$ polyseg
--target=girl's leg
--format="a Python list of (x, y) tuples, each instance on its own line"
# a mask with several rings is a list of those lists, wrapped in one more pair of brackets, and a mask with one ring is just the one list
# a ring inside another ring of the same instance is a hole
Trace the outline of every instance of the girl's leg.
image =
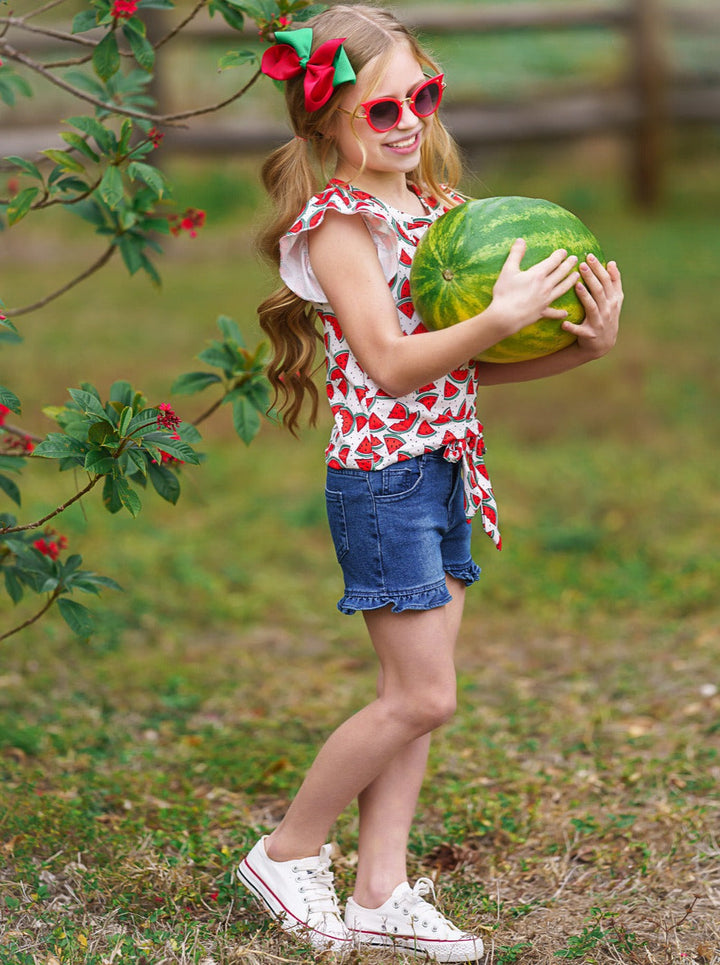
[[(385, 902), (398, 884), (407, 880), (406, 856), (409, 833), (427, 764), (430, 734), (425, 734), (403, 747), (376, 778), (359, 794), (360, 824), (357, 873), (354, 895), (355, 900), (364, 907), (375, 908)], [(442, 609), (445, 621), (444, 633), (445, 641), (437, 644), (444, 649), (449, 646), (453, 652), (461, 621), (464, 603), (465, 584), (447, 575), (448, 588), (453, 598), (451, 603)], [(365, 615), (373, 640), (389, 633), (388, 647), (393, 645), (394, 622), (385, 611), (371, 611)], [(385, 689), (382, 669), (378, 683), (379, 694)]]
[[(384, 784), (391, 789), (394, 762), (404, 749), (411, 748), (404, 764), (399, 764), (401, 773), (413, 772), (414, 787), (419, 789), (420, 769), (424, 770), (428, 734), (450, 718), (455, 711), (456, 689), (453, 656), (456, 633), (456, 617), (449, 618), (446, 606), (430, 610), (392, 613), (388, 607), (366, 614), (373, 644), (380, 659), (382, 670), (382, 691), (376, 699), (340, 726), (321, 749), (283, 820), (267, 839), (266, 850), (271, 860), (280, 861), (317, 854), (339, 814), (386, 769), (391, 768)], [(409, 808), (406, 800), (399, 808), (406, 815)], [(380, 796), (389, 797), (390, 789)]]

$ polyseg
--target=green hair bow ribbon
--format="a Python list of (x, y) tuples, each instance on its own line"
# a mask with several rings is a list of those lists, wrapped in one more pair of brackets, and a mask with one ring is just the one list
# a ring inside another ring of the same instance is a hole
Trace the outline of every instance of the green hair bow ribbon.
[(275, 32), (276, 44), (266, 50), (262, 58), (261, 67), (263, 73), (275, 79), (285, 81), (304, 72), (305, 109), (309, 112), (316, 111), (327, 103), (336, 87), (345, 83), (355, 83), (356, 75), (342, 45), (345, 38), (334, 39), (324, 42), (312, 53), (313, 30), (308, 27), (295, 30)]

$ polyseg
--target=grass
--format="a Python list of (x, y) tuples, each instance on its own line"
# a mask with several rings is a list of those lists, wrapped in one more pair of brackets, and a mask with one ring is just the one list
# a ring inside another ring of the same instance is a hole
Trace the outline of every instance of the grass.
[[(632, 965), (711, 965), (720, 961), (718, 811), (720, 728), (716, 449), (720, 428), (715, 361), (720, 347), (709, 293), (715, 273), (717, 184), (712, 140), (675, 140), (664, 208), (651, 216), (630, 209), (618, 176), (623, 156), (606, 144), (485, 159), (471, 192), (546, 196), (578, 211), (624, 268), (628, 296), (622, 338), (609, 358), (554, 381), (485, 391), (481, 398), (491, 467), (503, 514), (505, 549), (499, 555), (478, 531), (474, 542), (484, 579), (470, 595), (458, 655), (460, 711), (437, 736), (410, 848), (411, 873), (436, 876), (444, 911), (485, 935), (490, 964), (625, 963)], [(322, 452), (328, 421), (322, 424), (293, 443), (269, 425), (247, 450), (221, 418), (206, 432), (207, 465), (183, 476), (184, 493), (175, 509), (148, 498), (139, 520), (109, 517), (94, 498), (61, 520), (72, 550), (125, 586), (95, 606), (101, 628), (91, 641), (78, 641), (53, 617), (8, 642), (0, 653), (0, 951), (1, 965), (312, 962), (309, 949), (286, 942), (233, 881), (233, 867), (249, 845), (278, 819), (323, 736), (371, 694), (375, 667), (360, 621), (337, 615), (338, 576), (324, 522)], [(209, 169), (184, 164), (172, 171), (182, 202), (208, 208), (210, 225), (199, 238), (168, 242), (160, 293), (116, 266), (21, 323), (26, 343), (4, 353), (3, 378), (24, 398), (27, 428), (48, 431), (40, 406), (62, 402), (67, 387), (89, 377), (105, 391), (114, 378), (127, 377), (159, 402), (213, 331), (217, 313), (233, 314), (256, 341), (253, 310), (269, 283), (254, 261), (250, 239), (259, 201), (254, 167), (236, 164)], [(96, 250), (74, 223), (58, 218), (0, 236), (1, 296), (16, 305), (72, 275)], [(42, 465), (27, 474), (22, 518), (33, 518), (72, 490), (73, 480)], [(339, 889), (352, 888), (357, 815), (350, 809), (337, 825)], [(362, 953), (357, 965), (403, 959)], [(180, 399), (176, 408), (191, 418), (194, 404)], [(21, 619), (21, 606), (2, 622)]]

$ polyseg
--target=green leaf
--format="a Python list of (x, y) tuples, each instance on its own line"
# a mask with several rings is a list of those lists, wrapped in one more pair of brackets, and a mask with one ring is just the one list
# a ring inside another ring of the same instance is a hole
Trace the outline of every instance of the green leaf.
[(63, 618), (72, 631), (80, 637), (85, 638), (91, 635), (94, 630), (94, 622), (90, 610), (85, 606), (65, 597), (60, 597), (57, 602), (58, 608)]
[(327, 9), (325, 4), (309, 4), (309, 5), (300, 9), (292, 9), (293, 23), (300, 23), (311, 18)]
[(72, 22), (72, 26), (71, 30), (72, 34), (82, 33), (94, 28), (97, 23), (97, 15), (95, 9), (91, 9), (82, 11), (76, 14)]
[(136, 519), (141, 510), (142, 506), (140, 499), (136, 492), (132, 490), (127, 480), (122, 477), (114, 480), (117, 495), (123, 507)]
[(143, 477), (147, 476), (148, 466), (148, 458), (145, 450), (139, 448), (134, 445), (131, 445), (124, 450), (124, 454), (127, 458), (128, 462), (132, 464), (132, 467), (128, 469), (128, 475), (136, 475), (138, 472)]
[(243, 387), (245, 396), (256, 409), (260, 412), (264, 413), (270, 408), (270, 390), (267, 382), (263, 379), (255, 379)]
[(160, 411), (156, 408), (143, 409), (143, 410), (135, 415), (129, 425), (125, 435), (130, 435), (136, 439), (148, 433), (148, 432), (157, 430), (158, 426), (157, 419)]
[(0, 99), (10, 107), (14, 106), (16, 92), (28, 97), (33, 95), (32, 89), (26, 80), (18, 75), (12, 72), (8, 66), (0, 67)]
[(133, 411), (131, 406), (125, 406), (121, 413), (118, 425), (118, 432), (121, 437), (125, 437), (128, 432), (128, 428), (133, 418)]
[(94, 117), (86, 115), (79, 115), (68, 118), (66, 122), (70, 124), (87, 135), (93, 137), (101, 151), (107, 154), (115, 151), (117, 147), (116, 139), (114, 133), (103, 125)]
[(254, 51), (248, 50), (238, 50), (234, 51), (229, 51), (220, 58), (217, 65), (219, 71), (244, 65), (257, 59), (257, 55)]
[(132, 405), (134, 395), (134, 391), (131, 383), (126, 380), (117, 380), (111, 386), (108, 399), (112, 402), (118, 402), (123, 406)]
[(232, 6), (242, 11), (254, 20), (268, 20), (272, 18), (276, 10), (275, 4), (270, 0), (270, 2), (264, 2), (264, 0), (227, 0)]
[(101, 588), (107, 588), (121, 591), (122, 587), (117, 582), (110, 578), (88, 571), (80, 571), (72, 577), (68, 583), (73, 589), (78, 589), (84, 592), (98, 594)]
[(11, 599), (14, 604), (16, 604), (23, 598), (23, 588), (14, 571), (3, 567), (4, 571), (5, 584), (6, 590)]
[(110, 31), (105, 36), (95, 48), (92, 57), (92, 62), (96, 73), (103, 81), (107, 82), (118, 70), (120, 66), (120, 56), (117, 41), (114, 32)]
[(183, 462), (194, 465), (198, 465), (200, 460), (196, 452), (186, 443), (181, 440), (173, 440), (165, 433), (153, 434), (149, 440), (157, 449)]
[(220, 315), (217, 320), (217, 324), (224, 338), (232, 341), (239, 347), (245, 347), (245, 340), (239, 327), (235, 320), (228, 316), (224, 315)]
[(241, 12), (233, 7), (225, 0), (210, 0), (208, 9), (211, 16), (218, 12), (229, 26), (234, 29), (240, 31), (244, 30), (244, 18)]
[(144, 253), (141, 255), (142, 267), (151, 280), (154, 285), (159, 288), (161, 285), (161, 278), (154, 266)]
[(95, 416), (104, 421), (114, 426), (112, 420), (105, 410), (103, 404), (95, 394), (86, 390), (73, 388), (68, 390), (70, 396), (82, 412), (87, 415)]
[(124, 234), (118, 240), (117, 245), (120, 251), (124, 263), (129, 273), (133, 275), (143, 267), (142, 252), (144, 245), (143, 239), (131, 234)]
[(60, 166), (63, 171), (72, 171), (78, 173), (85, 173), (85, 167), (80, 161), (67, 151), (56, 149), (47, 149), (39, 152), (46, 156)]
[(12, 226), (24, 218), (30, 209), (33, 202), (39, 193), (41, 188), (35, 187), (30, 187), (21, 191), (15, 196), (7, 207), (7, 212), (8, 224)]
[(0, 385), (0, 404), (17, 414), (21, 414), (21, 403), (16, 394), (4, 386)]
[(119, 496), (117, 485), (118, 481), (111, 476), (106, 476), (103, 486), (103, 503), (108, 512), (114, 514), (122, 509), (122, 503)]
[(104, 173), (98, 189), (99, 194), (111, 210), (114, 210), (124, 198), (124, 188), (122, 176), (117, 166), (111, 165), (106, 169)]
[(201, 441), (202, 439), (202, 435), (195, 425), (187, 422), (181, 422), (177, 430), (182, 440), (192, 445)]
[(158, 494), (165, 500), (175, 505), (179, 499), (180, 493), (180, 484), (178, 479), (174, 472), (165, 466), (160, 465), (150, 464), (148, 467), (148, 475), (153, 486)]
[(72, 147), (81, 152), (92, 161), (97, 162), (100, 160), (100, 156), (91, 148), (86, 140), (78, 134), (74, 132), (61, 132), (60, 137)]
[(101, 446), (106, 445), (109, 439), (113, 437), (112, 441), (119, 445), (119, 437), (113, 426), (107, 422), (96, 422), (86, 431), (86, 437), (89, 442), (97, 446)]
[(243, 397), (235, 401), (233, 405), (233, 422), (236, 433), (242, 441), (249, 445), (257, 434), (260, 428), (260, 417), (257, 410), (248, 399)]
[(190, 395), (201, 391), (213, 384), (217, 384), (222, 382), (221, 377), (215, 373), (200, 371), (183, 374), (176, 378), (171, 387), (171, 391), (176, 394), (185, 395)]
[[(26, 465), (26, 459), (22, 457), (9, 456), (0, 454), (0, 469), (9, 472), (20, 474)], [(3, 519), (8, 515), (0, 512), (0, 527), (7, 525), (14, 525), (14, 523), (8, 523)]]
[(8, 497), (19, 506), (21, 505), (21, 496), (20, 489), (14, 481), (8, 477), (0, 473), (0, 489), (3, 490)]
[(94, 226), (98, 230), (103, 229), (107, 223), (103, 207), (95, 200), (85, 200), (72, 205), (72, 211)]
[(87, 472), (96, 475), (106, 475), (114, 470), (116, 465), (116, 460), (106, 450), (100, 449), (93, 449), (87, 453), (85, 460), (84, 467)]
[(198, 354), (198, 359), (211, 366), (221, 368), (229, 377), (234, 372), (237, 362), (236, 354), (226, 345), (213, 340), (210, 346)]
[(20, 168), (25, 173), (37, 179), (42, 181), (42, 175), (38, 167), (33, 163), (19, 156), (12, 155), (4, 158), (4, 160)]
[(133, 181), (140, 180), (144, 182), (147, 186), (151, 188), (158, 198), (162, 198), (164, 194), (168, 189), (168, 185), (164, 176), (156, 167), (142, 162), (133, 161), (128, 166), (127, 171), (128, 175)]
[(126, 155), (130, 144), (130, 140), (133, 132), (133, 125), (131, 120), (126, 117), (122, 122), (121, 126), (119, 143), (118, 144), (118, 153), (121, 155)]
[(33, 455), (48, 458), (62, 459), (70, 457), (76, 458), (83, 464), (87, 450), (87, 445), (67, 435), (59, 433), (51, 433), (34, 448)]
[(123, 33), (139, 66), (145, 70), (150, 71), (154, 65), (155, 57), (155, 52), (153, 46), (148, 40), (145, 34), (145, 26), (143, 22), (137, 18), (132, 18), (123, 25)]

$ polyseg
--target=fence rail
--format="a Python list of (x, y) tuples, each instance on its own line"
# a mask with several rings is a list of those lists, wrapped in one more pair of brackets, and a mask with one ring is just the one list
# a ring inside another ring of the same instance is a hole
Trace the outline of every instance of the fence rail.
[[(553, 2), (462, 6), (453, 4), (404, 8), (400, 13), (407, 25), (427, 34), (480, 34), (525, 31), (613, 29), (626, 38), (628, 60), (622, 81), (613, 88), (583, 90), (535, 99), (470, 104), (454, 101), (442, 109), (445, 123), (463, 148), (472, 151), (490, 145), (542, 140), (575, 139), (606, 131), (628, 139), (631, 160), (627, 172), (634, 198), (645, 206), (653, 206), (660, 198), (667, 135), (670, 129), (685, 124), (720, 124), (720, 70), (710, 71), (711, 76), (687, 78), (670, 72), (665, 47), (670, 34), (720, 35), (720, 7), (685, 6), (682, 10), (666, 8), (661, 0), (590, 0), (572, 5)], [(288, 128), (274, 121), (245, 123), (241, 127), (206, 121), (188, 129), (168, 130), (163, 149), (200, 154), (245, 153), (265, 152), (288, 138)], [(41, 125), (27, 128), (3, 129), (1, 154), (31, 154), (57, 139), (57, 133)], [(238, 37), (217, 18), (202, 23), (193, 21), (181, 35), (190, 43), (206, 43), (224, 38), (234, 43)], [(23, 34), (23, 48), (35, 52), (58, 44), (43, 34)], [(161, 73), (156, 87), (160, 97), (165, 83)]]

